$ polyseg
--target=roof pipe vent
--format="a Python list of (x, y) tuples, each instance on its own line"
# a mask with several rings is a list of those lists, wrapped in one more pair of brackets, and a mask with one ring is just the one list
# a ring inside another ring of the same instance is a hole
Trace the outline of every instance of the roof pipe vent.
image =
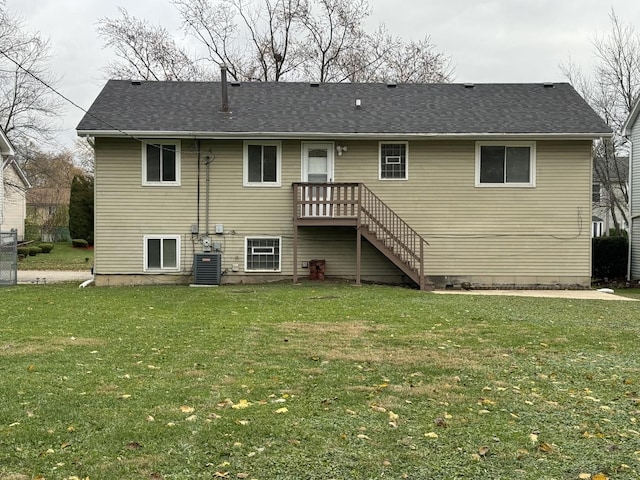
[(224, 113), (229, 113), (228, 88), (227, 73), (227, 69), (226, 65), (222, 64), (220, 65), (221, 75), (221, 88), (222, 100), (221, 111)]
[(355, 105), (356, 109), (360, 109), (362, 105), (362, 103), (361, 99), (357, 98), (355, 101)]

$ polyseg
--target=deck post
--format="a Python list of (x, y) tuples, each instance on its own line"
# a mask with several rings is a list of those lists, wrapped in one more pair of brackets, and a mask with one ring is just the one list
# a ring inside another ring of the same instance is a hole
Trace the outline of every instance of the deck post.
[(426, 289), (426, 285), (424, 267), (424, 242), (421, 238), (420, 243), (420, 290), (424, 290)]

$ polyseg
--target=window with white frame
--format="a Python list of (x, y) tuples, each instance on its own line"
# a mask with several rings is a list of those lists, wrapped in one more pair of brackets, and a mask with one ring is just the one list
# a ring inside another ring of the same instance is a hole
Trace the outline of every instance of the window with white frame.
[(476, 142), (476, 186), (516, 186), (531, 187), (535, 186), (536, 142)]
[(601, 199), (600, 184), (598, 183), (593, 183), (592, 186), (592, 203), (600, 203)]
[(604, 224), (603, 220), (598, 217), (594, 216), (592, 218), (592, 237), (602, 237), (604, 234)]
[(245, 271), (251, 272), (266, 271), (277, 272), (281, 271), (281, 237), (245, 237)]
[(384, 180), (406, 180), (408, 177), (408, 142), (379, 142), (379, 179)]
[(244, 144), (244, 165), (243, 182), (244, 186), (280, 186), (281, 154), (281, 142), (274, 142), (246, 141)]
[(144, 236), (144, 271), (178, 271), (180, 264), (180, 236), (166, 235), (150, 236)]
[(180, 186), (180, 141), (162, 141), (157, 143), (143, 142), (142, 147), (142, 157), (143, 185), (150, 186)]

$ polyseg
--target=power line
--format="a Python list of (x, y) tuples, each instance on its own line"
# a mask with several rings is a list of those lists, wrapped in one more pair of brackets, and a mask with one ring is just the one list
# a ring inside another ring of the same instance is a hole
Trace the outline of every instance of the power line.
[(4, 50), (0, 50), (0, 54), (13, 63), (20, 69), (64, 100), (80, 110), (87, 115), (104, 124), (116, 131), (130, 138), (143, 143), (141, 140), (115, 126), (109, 122), (93, 114), (72, 100), (52, 86), (49, 83), (42, 79), (25, 67), (18, 61), (9, 56)]

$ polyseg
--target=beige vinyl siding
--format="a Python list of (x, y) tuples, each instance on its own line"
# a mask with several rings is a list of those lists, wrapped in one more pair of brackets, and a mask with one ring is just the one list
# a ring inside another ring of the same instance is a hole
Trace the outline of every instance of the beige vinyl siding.
[[(335, 156), (334, 182), (363, 182), (428, 240), (426, 270), (428, 275), (544, 279), (549, 282), (572, 278), (588, 279), (590, 271), (591, 141), (537, 141), (536, 188), (475, 188), (475, 141), (410, 141), (408, 147), (408, 180), (378, 180), (379, 141), (339, 141), (349, 149), (341, 156)], [(181, 187), (141, 187), (141, 145), (133, 140), (98, 139), (96, 170), (96, 273), (101, 274), (139, 274), (143, 272), (143, 236), (153, 234), (182, 235), (182, 274), (191, 272), (192, 254), (203, 250), (198, 242), (192, 243), (191, 225), (197, 222), (197, 156), (194, 141), (182, 141)], [(282, 140), (282, 170), (281, 187), (243, 187), (243, 141), (201, 141), (201, 157), (211, 156), (209, 225), (212, 241), (221, 242), (226, 281), (250, 278), (291, 276), (293, 272), (292, 183), (301, 180), (301, 141)], [(353, 228), (299, 228), (299, 262), (320, 258), (327, 260), (327, 275), (355, 277), (356, 234)], [(281, 236), (281, 273), (244, 273), (245, 237)], [(363, 241), (362, 278), (398, 280), (401, 272), (367, 243)], [(205, 234), (206, 167), (202, 165), (200, 172), (200, 234)], [(213, 235), (215, 224), (224, 224), (224, 235)], [(303, 277), (307, 272), (299, 267), (298, 274)]]
[(632, 128), (630, 139), (632, 143), (632, 149), (630, 154), (631, 176), (631, 182), (630, 186), (631, 190), (630, 208), (631, 218), (631, 265), (630, 263), (631, 270), (630, 274), (632, 280), (640, 279), (640, 124), (637, 119)]
[(24, 239), (24, 231), (26, 212), (26, 195), (23, 181), (11, 165), (4, 169), (4, 200), (2, 205), (4, 208), (4, 218), (1, 224), (2, 231), (9, 231), (13, 229), (17, 230), (17, 237), (20, 241)]
[(348, 154), (341, 157), (342, 165), (336, 165), (336, 181), (363, 181), (392, 208), (428, 240), (426, 269), (429, 275), (482, 275), (572, 277), (590, 275), (590, 172), (591, 142), (537, 141), (536, 188), (509, 187), (505, 188), (475, 187), (475, 141), (412, 141), (409, 145), (409, 180), (400, 182), (377, 181), (377, 142), (349, 144)]
[(144, 268), (143, 251), (143, 235), (181, 235), (181, 262), (183, 270), (191, 270), (191, 257), (190, 226), (196, 220), (196, 189), (197, 177), (195, 148), (192, 142), (182, 141), (181, 177), (182, 181), (181, 187), (142, 186), (141, 142), (129, 139), (98, 139), (96, 141), (95, 189), (96, 195), (95, 215), (96, 221), (95, 244), (95, 271), (99, 274), (125, 274), (142, 273)]

